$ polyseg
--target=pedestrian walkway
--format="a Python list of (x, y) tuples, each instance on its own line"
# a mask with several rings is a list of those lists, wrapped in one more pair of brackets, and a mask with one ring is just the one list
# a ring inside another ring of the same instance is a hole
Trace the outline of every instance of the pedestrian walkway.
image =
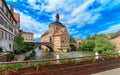
[(91, 75), (120, 75), (120, 68), (116, 68), (118, 69), (114, 69), (101, 72), (93, 74)]

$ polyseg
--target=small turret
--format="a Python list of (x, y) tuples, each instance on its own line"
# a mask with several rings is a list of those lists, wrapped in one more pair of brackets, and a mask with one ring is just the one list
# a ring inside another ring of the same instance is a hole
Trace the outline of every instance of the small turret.
[(57, 12), (56, 17), (56, 21), (59, 22), (59, 14)]

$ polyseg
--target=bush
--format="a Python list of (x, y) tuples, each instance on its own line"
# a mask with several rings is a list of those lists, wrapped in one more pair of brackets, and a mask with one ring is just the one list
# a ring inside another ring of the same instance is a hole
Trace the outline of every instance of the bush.
[(104, 54), (109, 54), (114, 52), (115, 45), (113, 43), (112, 45), (112, 41), (111, 43), (107, 38), (100, 36), (102, 37), (97, 37), (95, 41), (95, 46), (96, 44), (94, 51), (97, 52)]
[(15, 56), (15, 53), (11, 51), (8, 51), (6, 52), (10, 54), (10, 60), (14, 60)]
[(82, 43), (80, 45), (80, 50), (94, 51), (92, 50), (95, 48), (95, 44), (93, 40), (86, 40), (82, 41)]
[(28, 51), (33, 50), (34, 43), (32, 42), (24, 42), (25, 46), (25, 49)]
[(33, 50), (34, 43), (30, 42), (24, 42), (25, 48), (22, 50), (14, 50), (14, 53), (17, 54), (22, 54), (27, 52)]
[(4, 52), (3, 51), (3, 49), (4, 48), (0, 47), (0, 53)]

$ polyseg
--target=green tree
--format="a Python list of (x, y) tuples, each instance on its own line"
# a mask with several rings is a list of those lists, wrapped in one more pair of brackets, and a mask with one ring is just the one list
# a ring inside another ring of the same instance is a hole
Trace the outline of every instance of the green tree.
[(24, 38), (20, 35), (16, 35), (18, 36), (15, 36), (14, 40), (14, 44), (15, 48), (14, 46), (15, 50), (23, 50), (25, 47), (25, 45), (23, 41), (24, 41)]
[(70, 37), (70, 42), (76, 42), (74, 38), (71, 36)]
[(110, 32), (112, 33), (108, 33), (107, 35), (109, 39), (113, 37), (113, 35), (114, 37), (116, 33), (114, 32)]
[(86, 40), (93, 40), (94, 41), (97, 35), (98, 34), (94, 34), (90, 36), (88, 36), (87, 35)]
[(34, 43), (32, 42), (25, 42), (25, 49), (28, 51), (32, 50), (34, 45)]
[(96, 37), (95, 42), (95, 47), (94, 51), (96, 51), (100, 53), (105, 54), (113, 53), (114, 51), (115, 45), (110, 42), (108, 38), (105, 34), (100, 34)]
[(93, 51), (94, 47), (95, 49), (95, 44), (93, 40), (85, 40), (81, 42), (80, 46), (80, 50), (84, 50)]

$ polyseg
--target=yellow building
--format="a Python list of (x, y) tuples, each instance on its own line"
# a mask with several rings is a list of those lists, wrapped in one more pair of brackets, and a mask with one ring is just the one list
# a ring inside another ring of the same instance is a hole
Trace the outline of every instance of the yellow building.
[(111, 38), (111, 42), (114, 44), (115, 44), (116, 47), (115, 50), (120, 51), (120, 31), (118, 31), (115, 36)]
[(64, 26), (59, 20), (59, 15), (57, 12), (56, 17), (56, 21), (52, 23), (49, 24), (49, 28), (41, 37), (41, 42), (52, 42), (54, 46), (54, 51), (68, 51), (70, 47), (69, 48), (70, 37), (66, 27), (65, 28), (65, 24)]
[(31, 32), (25, 32), (22, 30), (19, 31), (19, 32), (22, 36), (24, 38), (24, 42), (34, 42), (34, 34)]

